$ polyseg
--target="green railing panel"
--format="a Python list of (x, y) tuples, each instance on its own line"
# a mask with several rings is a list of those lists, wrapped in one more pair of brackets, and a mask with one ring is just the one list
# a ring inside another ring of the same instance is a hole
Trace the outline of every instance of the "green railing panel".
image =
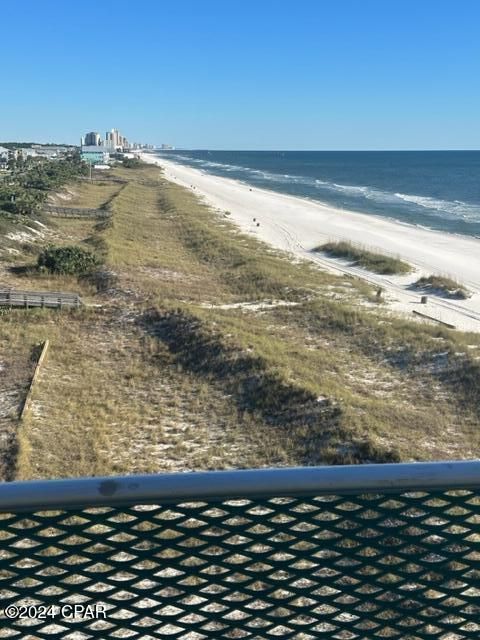
[[(456, 489), (452, 490), (412, 491), (342, 495), (247, 497), (181, 501), (171, 503), (53, 510), (0, 514), (0, 590), (3, 609), (32, 606), (32, 618), (8, 619), (2, 612), (0, 638), (83, 640), (94, 638), (251, 639), (293, 638), (299, 640), (320, 638), (346, 640), (392, 638), (403, 640), (480, 638), (480, 493), (474, 489)], [(85, 610), (77, 614), (42, 618), (37, 609), (75, 605), (105, 610), (93, 620)]]

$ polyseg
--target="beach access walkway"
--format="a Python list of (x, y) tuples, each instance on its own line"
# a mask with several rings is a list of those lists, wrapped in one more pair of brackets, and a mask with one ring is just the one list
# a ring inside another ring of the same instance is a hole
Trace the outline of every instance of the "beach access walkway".
[(0, 290), (0, 307), (10, 307), (37, 308), (77, 308), (83, 305), (83, 301), (78, 294), (62, 292), (46, 292), (18, 290), (4, 288)]
[(77, 208), (47, 205), (43, 206), (43, 213), (53, 217), (72, 218), (80, 218), (78, 219), (87, 218), (91, 219), (102, 218), (108, 218), (111, 216), (111, 212), (106, 209), (96, 208)]

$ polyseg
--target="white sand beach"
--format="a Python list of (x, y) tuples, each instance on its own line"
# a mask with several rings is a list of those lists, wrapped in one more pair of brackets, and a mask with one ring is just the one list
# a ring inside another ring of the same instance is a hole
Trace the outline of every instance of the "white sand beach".
[[(414, 309), (462, 330), (480, 332), (480, 240), (426, 229), (367, 214), (343, 210), (305, 199), (253, 187), (239, 181), (213, 175), (149, 154), (141, 154), (144, 160), (161, 166), (167, 179), (193, 190), (211, 206), (223, 212), (230, 211), (230, 219), (244, 231), (277, 248), (287, 251), (296, 257), (313, 261), (322, 268), (358, 276), (376, 285), (383, 287), (389, 307), (396, 312), (412, 317)], [(405, 276), (382, 276), (351, 265), (343, 260), (328, 258), (321, 254), (311, 252), (313, 248), (330, 240), (347, 240), (360, 244), (365, 248), (404, 259), (414, 267), (415, 271)], [(474, 294), (467, 300), (455, 300), (429, 295), (427, 304), (420, 304), (420, 293), (409, 288), (419, 277), (432, 274), (448, 276), (465, 285)]]

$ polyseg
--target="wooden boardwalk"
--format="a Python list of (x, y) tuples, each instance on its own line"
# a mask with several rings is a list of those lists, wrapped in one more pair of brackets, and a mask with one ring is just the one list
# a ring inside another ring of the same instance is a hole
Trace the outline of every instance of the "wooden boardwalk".
[(83, 303), (78, 294), (59, 292), (39, 292), (8, 289), (0, 289), (0, 307), (14, 307), (33, 308), (37, 307), (46, 308), (75, 308), (80, 307)]
[(103, 218), (107, 218), (111, 216), (111, 213), (106, 209), (78, 208), (67, 207), (48, 205), (43, 206), (43, 212), (48, 215), (55, 217), (72, 218), (81, 218), (79, 219), (87, 218), (92, 219)]
[(124, 179), (115, 177), (105, 176), (98, 174), (97, 175), (93, 174), (92, 178), (83, 176), (78, 178), (79, 180), (86, 181), (94, 183), (109, 183), (126, 184), (128, 181)]

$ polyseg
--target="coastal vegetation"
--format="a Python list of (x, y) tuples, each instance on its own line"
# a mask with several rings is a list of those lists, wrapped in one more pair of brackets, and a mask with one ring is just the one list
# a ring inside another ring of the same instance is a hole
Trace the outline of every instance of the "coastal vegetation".
[(376, 273), (385, 275), (404, 274), (408, 273), (412, 270), (410, 265), (398, 258), (394, 258), (380, 253), (376, 253), (356, 246), (350, 242), (341, 241), (339, 242), (329, 242), (314, 249), (314, 251), (323, 252), (332, 257), (340, 258), (344, 258), (363, 268)]
[(86, 165), (80, 159), (79, 152), (72, 152), (63, 159), (55, 160), (40, 159), (34, 158), (27, 161), (19, 160), (13, 160), (13, 172), (0, 185), (0, 214), (9, 213), (21, 215), (34, 215), (46, 200), (49, 192), (62, 186), (79, 177), (84, 176), (88, 173)]
[[(54, 196), (80, 207), (108, 207), (112, 215), (107, 221), (51, 218), (35, 241), (16, 244), (17, 254), (4, 254), (5, 285), (14, 288), (78, 291), (87, 304), (76, 311), (10, 310), (0, 315), (0, 346), (4, 355), (0, 377), (0, 427), (6, 433), (4, 478), (52, 477), (181, 470), (472, 457), (479, 448), (479, 337), (396, 318), (369, 304), (376, 294), (363, 280), (324, 273), (308, 262), (292, 263), (285, 255), (238, 231), (227, 216), (212, 211), (192, 193), (164, 179), (157, 168), (129, 169), (118, 167), (113, 174), (127, 182), (120, 184), (72, 183)], [(54, 239), (55, 249), (75, 246), (92, 253), (102, 263), (103, 283), (73, 274), (16, 270), (46, 252)], [(32, 353), (36, 345), (49, 337), (51, 349), (33, 392), (31, 408), (20, 427), (17, 423), (18, 409), (32, 369)]]
[(415, 289), (419, 289), (434, 294), (439, 294), (451, 298), (462, 299), (466, 299), (471, 295), (467, 288), (453, 279), (444, 276), (432, 275), (427, 277), (422, 277), (416, 281), (413, 285)]
[(137, 158), (124, 158), (122, 162), (123, 166), (130, 169), (134, 168), (138, 168), (147, 165)]
[(33, 146), (52, 147), (57, 147), (59, 146), (69, 148), (69, 147), (73, 149), (75, 148), (73, 145), (61, 143), (48, 143), (42, 142), (44, 143), (32, 142), (0, 142), (0, 146), (9, 149), (13, 149), (32, 148)]
[(68, 246), (58, 247), (50, 246), (41, 251), (37, 260), (37, 266), (40, 271), (48, 270), (50, 273), (68, 275), (84, 275), (93, 271), (100, 263), (99, 258), (91, 251), (78, 246)]

